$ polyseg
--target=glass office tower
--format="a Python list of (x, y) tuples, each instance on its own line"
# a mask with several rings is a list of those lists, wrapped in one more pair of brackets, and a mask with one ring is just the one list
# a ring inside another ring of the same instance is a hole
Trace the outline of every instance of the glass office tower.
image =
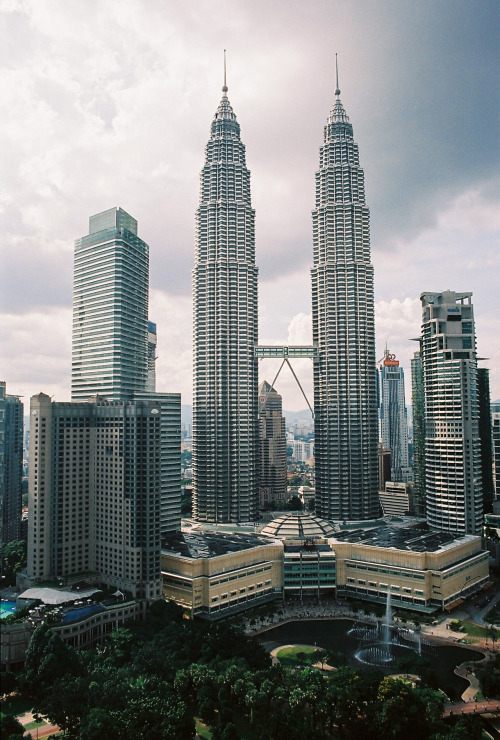
[(90, 395), (101, 394), (110, 399), (121, 399), (136, 391), (145, 391), (148, 371), (148, 312), (149, 246), (137, 236), (137, 221), (120, 208), (113, 208), (91, 217), (89, 234), (75, 241), (72, 359), (72, 400), (88, 400)]

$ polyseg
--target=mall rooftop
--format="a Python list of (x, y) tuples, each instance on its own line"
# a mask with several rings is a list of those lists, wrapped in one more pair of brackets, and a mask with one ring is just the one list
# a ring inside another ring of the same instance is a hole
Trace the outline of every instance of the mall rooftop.
[(162, 551), (181, 556), (194, 559), (215, 557), (250, 549), (254, 547), (271, 544), (269, 539), (245, 532), (244, 534), (198, 531), (192, 532), (174, 532), (168, 535), (162, 542)]
[(476, 538), (469, 535), (458, 536), (450, 533), (429, 530), (425, 525), (405, 527), (386, 524), (379, 527), (340, 531), (330, 538), (332, 542), (347, 542), (385, 548), (390, 548), (415, 552), (435, 552), (444, 550), (457, 545), (460, 542), (465, 542)]

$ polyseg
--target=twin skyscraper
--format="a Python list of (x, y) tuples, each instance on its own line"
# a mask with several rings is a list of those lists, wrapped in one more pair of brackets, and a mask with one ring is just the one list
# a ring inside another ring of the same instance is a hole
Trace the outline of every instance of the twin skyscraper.
[[(255, 262), (255, 213), (251, 206), (250, 181), (240, 129), (223, 84), (223, 96), (212, 122), (201, 179), (200, 202), (197, 212), (195, 263), (193, 273), (194, 327), (193, 490), (195, 519), (208, 522), (247, 522), (258, 518), (258, 272)], [(364, 180), (352, 127), (341, 102), (337, 81), (334, 105), (326, 124), (316, 180), (316, 200), (313, 216), (312, 312), (313, 324), (313, 345), (310, 352), (314, 367), (315, 458), (316, 470), (316, 512), (321, 517), (338, 520), (364, 520), (378, 517), (378, 430), (374, 319), (373, 267), (370, 260), (369, 211), (365, 201)]]

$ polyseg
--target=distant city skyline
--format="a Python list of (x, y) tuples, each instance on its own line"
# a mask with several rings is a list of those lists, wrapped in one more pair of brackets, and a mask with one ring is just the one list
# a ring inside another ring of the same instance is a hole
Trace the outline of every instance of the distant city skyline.
[[(351, 3), (289, 2), (286, 33), (278, 4), (222, 0), (216, 8), (200, 4), (165, 8), (165, 3), (130, 0), (125, 7), (108, 4), (63, 4), (13, 0), (0, 6), (0, 25), (6, 42), (0, 50), (4, 73), (0, 85), (6, 112), (3, 123), (5, 141), (0, 156), (5, 187), (0, 194), (2, 240), (0, 264), (0, 336), (1, 374), (12, 394), (28, 398), (42, 390), (61, 402), (70, 398), (71, 294), (74, 237), (85, 232), (88, 216), (119, 205), (140, 220), (142, 238), (150, 245), (151, 283), (149, 316), (158, 328), (157, 390), (181, 391), (183, 403), (191, 403), (192, 332), (191, 275), (199, 171), (214, 103), (222, 82), (222, 49), (228, 48), (228, 80), (233, 104), (244, 127), (256, 220), (256, 260), (259, 265), (259, 343), (308, 344), (311, 340), (311, 210), (314, 204), (314, 173), (325, 111), (334, 101), (334, 53), (338, 53), (343, 102), (355, 125), (370, 203), (372, 259), (375, 271), (376, 357), (380, 358), (387, 342), (407, 372), (414, 348), (409, 339), (420, 335), (420, 293), (449, 289), (473, 292), (479, 357), (489, 358), (491, 398), (500, 400), (500, 337), (496, 296), (500, 261), (498, 81), (500, 10), (497, 0), (447, 2), (358, 0)], [(275, 385), (287, 410), (302, 409), (306, 406), (291, 374), (284, 371)], [(293, 364), (311, 401), (312, 369), (309, 359)], [(259, 380), (275, 377), (276, 361), (259, 362)]]

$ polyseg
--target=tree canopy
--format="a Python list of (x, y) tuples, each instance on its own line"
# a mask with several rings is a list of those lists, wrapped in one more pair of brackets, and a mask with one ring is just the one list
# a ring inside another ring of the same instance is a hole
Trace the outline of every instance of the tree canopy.
[(272, 662), (269, 655), (258, 642), (246, 635), (240, 626), (223, 622), (211, 623), (183, 619), (182, 611), (170, 603), (160, 602), (151, 606), (146, 621), (118, 629), (98, 652), (78, 652), (67, 646), (58, 635), (45, 626), (36, 629), (27, 653), (25, 666), (20, 678), (20, 686), (32, 699), (34, 711), (59, 725), (70, 737), (88, 740), (127, 738), (153, 740), (194, 738), (196, 717), (200, 717), (211, 729), (213, 739), (229, 740), (240, 737), (242, 730), (265, 740), (305, 740), (312, 738), (347, 740), (387, 740), (436, 740), (448, 737), (460, 739), (459, 729), (442, 721), (443, 695), (426, 686), (413, 687), (406, 683), (386, 677), (379, 671), (340, 665), (337, 670), (324, 673), (312, 668), (290, 670)]

